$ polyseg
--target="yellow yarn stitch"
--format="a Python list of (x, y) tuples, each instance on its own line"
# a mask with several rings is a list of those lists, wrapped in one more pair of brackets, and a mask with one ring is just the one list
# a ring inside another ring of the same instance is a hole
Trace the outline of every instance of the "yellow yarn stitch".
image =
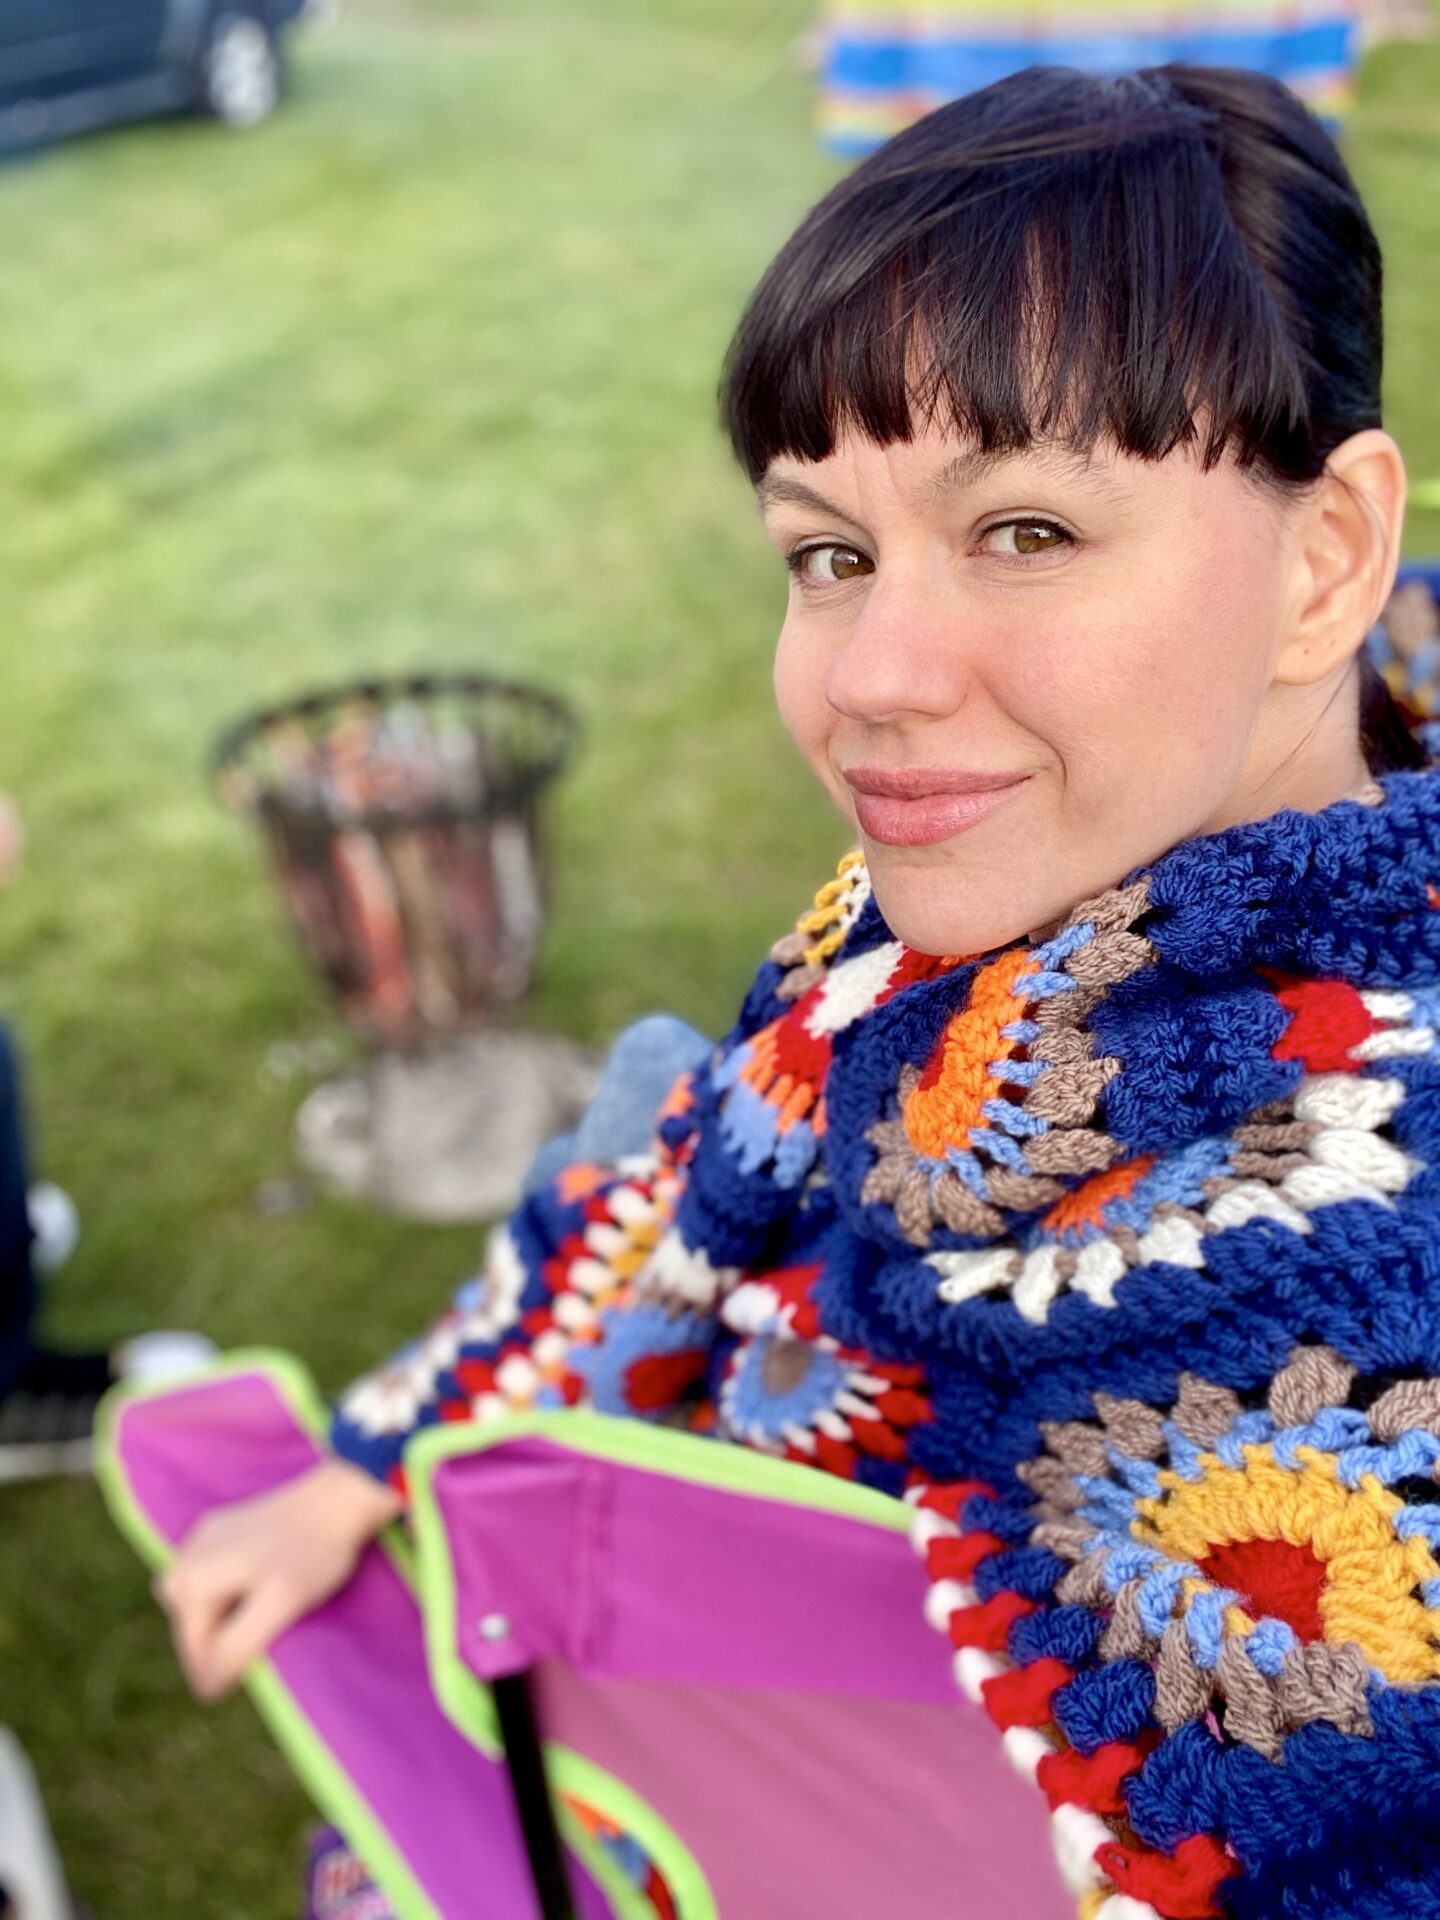
[(864, 873), (864, 855), (858, 850), (852, 850), (841, 859), (835, 878), (825, 884), (816, 895), (813, 910), (799, 917), (795, 931), (806, 936), (817, 936), (805, 951), (805, 964), (822, 965), (839, 949), (848, 930), (848, 917), (853, 892), (858, 879)]
[[(1213, 1548), (1257, 1538), (1310, 1547), (1327, 1571), (1318, 1607), (1327, 1643), (1355, 1642), (1392, 1683), (1419, 1683), (1440, 1678), (1440, 1652), (1433, 1639), (1433, 1615), (1412, 1592), (1420, 1582), (1440, 1576), (1440, 1566), (1422, 1535), (1402, 1540), (1395, 1535), (1392, 1521), (1404, 1502), (1372, 1476), (1363, 1476), (1357, 1489), (1347, 1489), (1335, 1478), (1336, 1456), (1310, 1447), (1297, 1448), (1298, 1471), (1280, 1467), (1267, 1444), (1244, 1446), (1245, 1468), (1230, 1468), (1211, 1452), (1198, 1458), (1204, 1478), (1193, 1482), (1167, 1470), (1159, 1475), (1167, 1497), (1137, 1501), (1134, 1536), (1180, 1560), (1202, 1561)], [(1252, 1620), (1243, 1608), (1230, 1608), (1225, 1622), (1229, 1631), (1248, 1633)]]

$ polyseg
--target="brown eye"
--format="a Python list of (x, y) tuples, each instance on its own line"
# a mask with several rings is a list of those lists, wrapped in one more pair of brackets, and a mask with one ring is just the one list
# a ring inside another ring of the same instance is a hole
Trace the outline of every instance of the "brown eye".
[(857, 549), (835, 544), (800, 549), (790, 557), (791, 570), (805, 582), (812, 585), (824, 585), (845, 582), (868, 575), (874, 571), (873, 561)]
[(1057, 530), (1047, 525), (1039, 523), (1015, 528), (1015, 544), (1017, 552), (1034, 553), (1047, 551), (1060, 542)]
[(1043, 521), (1015, 520), (989, 528), (984, 538), (990, 550), (1011, 557), (1044, 555), (1074, 544), (1073, 536), (1056, 524)]

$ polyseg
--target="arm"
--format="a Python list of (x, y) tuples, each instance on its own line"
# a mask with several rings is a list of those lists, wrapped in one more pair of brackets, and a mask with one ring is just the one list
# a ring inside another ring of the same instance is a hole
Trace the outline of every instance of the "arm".
[(190, 1532), (177, 1556), (155, 1582), (154, 1593), (169, 1616), (177, 1654), (191, 1691), (204, 1700), (223, 1696), (279, 1633), (329, 1598), (350, 1578), (366, 1545), (403, 1511), (401, 1496), (359, 1469), (332, 1457), (275, 1492), (213, 1511)]
[[(723, 1245), (703, 1246), (682, 1208), (699, 1129), (717, 1118), (714, 1062), (709, 1072), (681, 1072), (655, 1118), (656, 1138), (648, 1156), (625, 1160), (627, 1143), (589, 1139), (582, 1121), (579, 1158), (524, 1203), (493, 1241), (485, 1270), (422, 1341), (344, 1395), (331, 1435), (335, 1458), (266, 1501), (216, 1516), (189, 1538), (159, 1588), (190, 1684), (204, 1696), (225, 1692), (278, 1632), (336, 1591), (350, 1575), (365, 1544), (404, 1508), (402, 1453), (411, 1433), (434, 1421), (489, 1417), (518, 1407), (575, 1405), (654, 1419), (674, 1408), (706, 1373), (717, 1327), (717, 1295), (769, 1231), (769, 1221), (736, 1217)], [(759, 973), (734, 1028), (713, 1057), (717, 1063), (785, 1013), (818, 964), (831, 958), (864, 906), (863, 870), (850, 859)], [(605, 1078), (629, 1070), (622, 1037)], [(802, 959), (806, 980), (791, 977)]]
[(664, 1232), (683, 1182), (673, 1159), (655, 1156), (613, 1168), (583, 1161), (567, 1167), (492, 1236), (484, 1272), (458, 1293), (449, 1310), (424, 1337), (343, 1395), (330, 1438), (336, 1454), (404, 1493), (402, 1451), (413, 1433), (435, 1422), (491, 1418), (511, 1411), (585, 1404), (612, 1412), (653, 1419), (668, 1413), (703, 1372), (714, 1331), (713, 1315), (649, 1284), (644, 1274), (648, 1256)]
[[(405, 1509), (401, 1457), (411, 1433), (438, 1420), (485, 1419), (518, 1407), (586, 1404), (655, 1419), (671, 1408), (704, 1373), (715, 1326), (711, 1313), (640, 1294), (636, 1281), (684, 1182), (680, 1159), (663, 1138), (657, 1153), (613, 1167), (581, 1162), (566, 1167), (492, 1236), (485, 1268), (423, 1339), (345, 1394), (332, 1431), (334, 1456), (275, 1493), (213, 1513), (194, 1530), (157, 1586), (188, 1682), (202, 1699), (225, 1694), (279, 1633), (332, 1595), (348, 1580), (368, 1542)], [(683, 1141), (686, 1092), (680, 1088), (660, 1115), (662, 1137)]]

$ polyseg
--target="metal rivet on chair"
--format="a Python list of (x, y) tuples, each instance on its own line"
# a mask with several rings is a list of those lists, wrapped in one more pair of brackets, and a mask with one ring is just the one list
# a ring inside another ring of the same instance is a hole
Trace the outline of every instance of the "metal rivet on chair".
[(479, 1637), (488, 1642), (497, 1642), (508, 1638), (511, 1633), (511, 1624), (505, 1615), (498, 1613), (489, 1613), (482, 1617), (478, 1625)]

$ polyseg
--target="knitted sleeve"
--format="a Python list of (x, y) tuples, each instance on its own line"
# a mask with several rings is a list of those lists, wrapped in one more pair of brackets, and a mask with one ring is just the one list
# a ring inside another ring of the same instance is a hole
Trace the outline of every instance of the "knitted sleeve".
[(448, 1310), (424, 1336), (345, 1392), (331, 1427), (335, 1453), (405, 1491), (401, 1460), (410, 1435), (435, 1422), (490, 1418), (513, 1411), (584, 1404), (609, 1412), (657, 1419), (701, 1387), (716, 1326), (713, 1312), (686, 1299), (686, 1275), (642, 1281), (642, 1273), (683, 1192), (693, 1076), (686, 1074), (676, 1085), (661, 1111), (654, 1151), (607, 1165), (581, 1161), (568, 1165), (492, 1234), (482, 1271), (459, 1290)]
[(747, 1267), (763, 1258), (803, 1198), (817, 1156), (820, 1130), (813, 1110), (831, 1042), (809, 1030), (811, 1004), (852, 932), (878, 937), (862, 919), (871, 895), (862, 862), (852, 854), (759, 971), (733, 1028), (703, 1067), (680, 1076), (660, 1109), (650, 1152), (614, 1162), (577, 1161), (526, 1201), (492, 1237), (484, 1267), (427, 1335), (345, 1393), (332, 1428), (334, 1451), (403, 1490), (402, 1454), (412, 1432), (440, 1420), (484, 1419), (512, 1411), (582, 1405), (625, 1416), (659, 1418), (692, 1398), (698, 1426), (714, 1421), (704, 1390), (717, 1347), (720, 1302)]

